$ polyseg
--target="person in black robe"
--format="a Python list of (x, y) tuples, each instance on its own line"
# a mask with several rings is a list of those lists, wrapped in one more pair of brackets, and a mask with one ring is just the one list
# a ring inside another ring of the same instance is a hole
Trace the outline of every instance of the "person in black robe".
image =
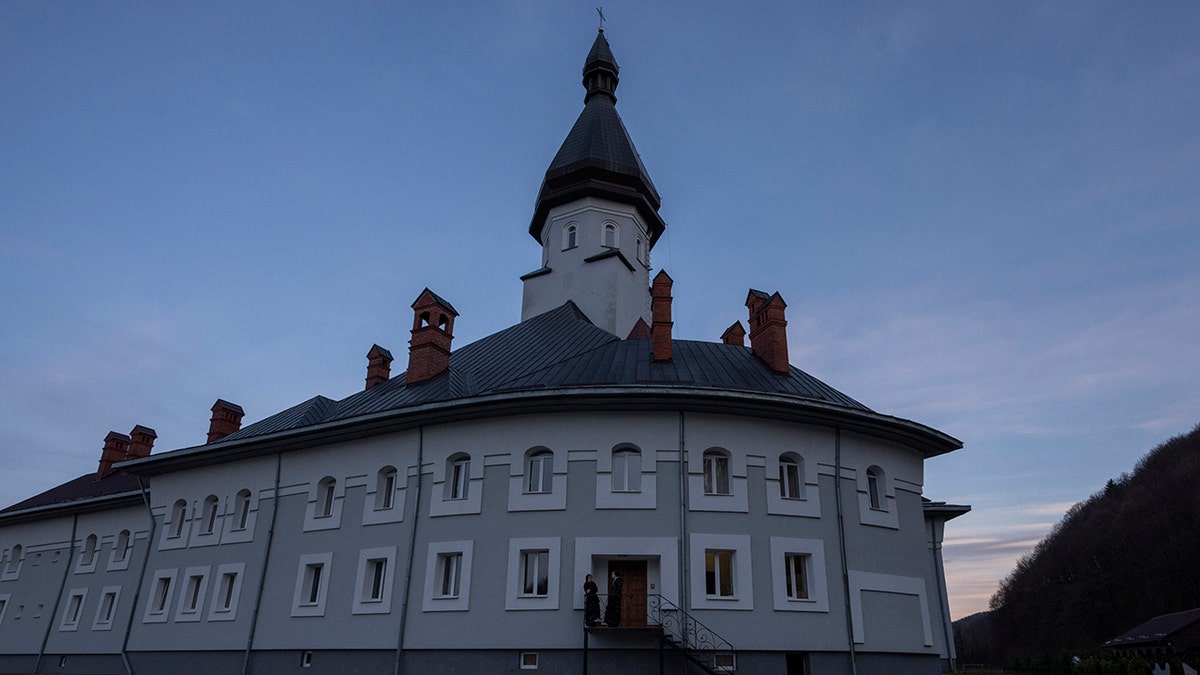
[(593, 575), (588, 574), (583, 587), (585, 596), (585, 625), (589, 627), (595, 626), (601, 623), (600, 601), (598, 595), (598, 587), (593, 579)]
[(605, 609), (604, 622), (608, 627), (618, 627), (620, 624), (622, 600), (622, 580), (618, 571), (614, 570), (611, 574), (611, 578), (608, 601)]

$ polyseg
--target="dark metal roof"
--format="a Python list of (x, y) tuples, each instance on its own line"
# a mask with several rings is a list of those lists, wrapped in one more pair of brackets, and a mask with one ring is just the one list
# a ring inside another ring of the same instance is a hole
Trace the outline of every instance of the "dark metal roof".
[(646, 385), (788, 395), (816, 401), (847, 409), (870, 412), (865, 406), (795, 367), (787, 375), (775, 373), (748, 348), (700, 341), (674, 340), (671, 361), (654, 362), (650, 339), (621, 340), (592, 324), (572, 302), (453, 351), (448, 371), (425, 382), (409, 385), (402, 374), (339, 401), (319, 396), (228, 435), (214, 444), (234, 441), (428, 403), (518, 391), (538, 391), (586, 387)]
[(1117, 637), (1106, 642), (1103, 646), (1109, 648), (1121, 648), (1155, 644), (1161, 642), (1176, 633), (1200, 621), (1200, 608), (1158, 616)]
[(140, 482), (138, 477), (118, 472), (114, 472), (103, 478), (97, 478), (95, 473), (87, 474), (0, 510), (0, 517), (27, 511), (105, 497), (114, 497), (120, 495), (133, 495), (140, 492)]

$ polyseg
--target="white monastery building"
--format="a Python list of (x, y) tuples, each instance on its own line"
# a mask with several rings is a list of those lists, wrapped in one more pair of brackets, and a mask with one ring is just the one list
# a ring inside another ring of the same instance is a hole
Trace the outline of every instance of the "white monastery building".
[[(615, 108), (618, 68), (602, 28), (585, 60), (585, 106), (547, 171), (528, 230), (542, 249), (537, 268), (525, 275), (521, 321), (469, 345), (453, 345), (456, 309), (428, 288), (415, 299), (407, 371), (391, 375), (392, 353), (376, 344), (369, 352), (365, 389), (339, 401), (318, 396), (245, 427), (240, 406), (218, 399), (205, 445), (151, 453), (156, 433), (143, 426), (105, 437), (98, 470), (0, 511), (0, 672), (29, 673), (572, 673), (737, 673), (771, 675), (940, 673), (955, 662), (941, 554), (943, 523), (970, 509), (923, 499), (924, 460), (961, 448), (961, 442), (935, 429), (874, 411), (788, 363), (786, 304), (778, 293), (747, 291), (747, 325), (737, 322), (716, 342), (672, 339), (672, 280), (663, 270), (650, 279), (652, 251), (665, 229), (657, 192)], [(587, 575), (596, 580), (601, 623), (584, 607)]]

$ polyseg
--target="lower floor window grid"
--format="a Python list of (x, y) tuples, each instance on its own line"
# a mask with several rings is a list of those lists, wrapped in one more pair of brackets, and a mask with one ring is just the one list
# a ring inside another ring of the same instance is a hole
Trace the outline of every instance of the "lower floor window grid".
[(233, 601), (233, 597), (237, 574), (233, 572), (229, 572), (221, 575), (220, 582), (218, 588), (218, 608), (222, 611), (227, 611), (232, 609)]
[(169, 603), (172, 581), (171, 577), (159, 577), (156, 583), (152, 606), (152, 613), (165, 613)]
[(116, 591), (107, 591), (102, 596), (95, 623), (98, 625), (106, 625), (111, 624), (114, 614), (117, 595)]

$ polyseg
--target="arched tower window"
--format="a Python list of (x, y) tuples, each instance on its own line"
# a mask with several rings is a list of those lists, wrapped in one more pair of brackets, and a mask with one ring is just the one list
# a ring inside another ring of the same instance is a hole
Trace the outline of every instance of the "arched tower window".
[(611, 248), (615, 248), (619, 245), (618, 236), (618, 229), (616, 224), (611, 222), (606, 222), (604, 225), (603, 236), (603, 246)]
[(578, 237), (578, 227), (576, 223), (572, 222), (564, 226), (563, 235), (563, 251), (577, 247)]

